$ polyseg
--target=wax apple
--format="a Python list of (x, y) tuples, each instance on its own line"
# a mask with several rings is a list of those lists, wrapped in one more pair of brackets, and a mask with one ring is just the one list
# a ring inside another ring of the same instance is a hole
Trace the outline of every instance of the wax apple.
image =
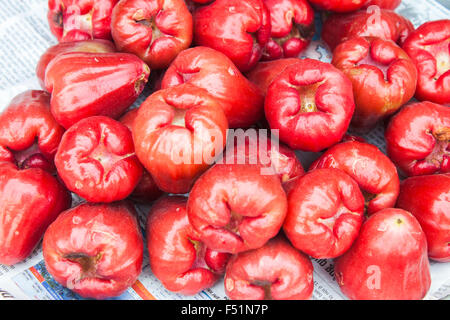
[(194, 14), (194, 39), (197, 45), (210, 47), (223, 53), (230, 58), (243, 73), (253, 68), (260, 59), (263, 53), (265, 47), (270, 38), (271, 30), (270, 14), (263, 0), (250, 0), (246, 1), (234, 0), (217, 0), (206, 6), (198, 8)]
[(55, 163), (59, 175), (69, 189), (90, 202), (111, 202), (124, 199), (129, 196), (136, 186), (142, 176), (142, 167), (135, 154), (133, 140), (130, 130), (119, 122), (105, 116), (96, 116), (83, 119), (66, 131), (62, 139), (55, 158)]
[(436, 103), (450, 105), (450, 45), (449, 41), (450, 35), (450, 19), (427, 22), (425, 23), (412, 32), (402, 47), (415, 63), (418, 71), (418, 84), (415, 96), (418, 100), (425, 100)]
[(167, 196), (157, 201), (152, 207), (148, 215), (146, 229), (150, 266), (153, 273), (168, 290), (186, 295), (193, 295), (212, 286), (224, 272), (230, 255), (226, 253), (217, 252), (209, 249), (199, 240), (198, 235), (193, 229), (189, 222), (186, 210), (187, 198), (175, 196), (171, 197)]
[(340, 141), (347, 130), (355, 108), (351, 82), (343, 73), (330, 64), (311, 59), (304, 59), (286, 68), (273, 80), (268, 89), (265, 101), (265, 113), (271, 129), (279, 130), (279, 139), (292, 148), (301, 150), (318, 152)]
[(63, 53), (74, 52), (93, 52), (98, 53), (113, 52), (117, 51), (112, 41), (97, 39), (95, 40), (87, 40), (66, 42), (62, 42), (48, 48), (41, 56), (36, 67), (36, 74), (38, 78), (40, 84), (43, 89), (45, 89), (45, 72), (48, 65), (56, 56)]
[(164, 75), (161, 85), (162, 89), (187, 83), (206, 90), (219, 101), (227, 117), (230, 127), (249, 127), (263, 117), (263, 111), (264, 97), (257, 87), (246, 79), (227, 56), (216, 50), (206, 47), (199, 46), (182, 51), (173, 62), (167, 70)]
[(45, 86), (47, 91), (51, 93), (51, 111), (57, 121), (66, 129), (78, 121), (87, 117), (100, 115), (118, 118), (137, 98), (142, 91), (148, 79), (150, 71), (147, 65), (134, 55), (123, 53), (67, 53), (56, 56), (47, 67), (45, 78)]
[(12, 162), (16, 164), (19, 169), (24, 169), (32, 167), (36, 168), (40, 168), (50, 172), (55, 171), (53, 160), (58, 147), (65, 130), (56, 122), (50, 111), (50, 96), (47, 92), (38, 90), (30, 90), (22, 93), (13, 98), (9, 105), (4, 109), (0, 115), (0, 160)]
[(183, 0), (121, 0), (115, 7), (112, 14), (112, 21), (111, 25), (113, 38), (119, 50), (135, 54), (150, 66), (151, 69), (161, 69), (166, 68), (177, 55), (181, 51), (189, 47), (192, 40), (193, 23), (192, 16)]
[(141, 271), (143, 258), (143, 240), (136, 217), (136, 212), (130, 204), (121, 202), (112, 204), (93, 204), (85, 203), (64, 212), (52, 223), (45, 233), (43, 243), (43, 254), (47, 270), (57, 282), (83, 297), (89, 298), (102, 299), (118, 296), (131, 286), (137, 279)]
[(92, 39), (111, 39), (111, 13), (118, 0), (48, 0), (48, 12), (47, 16), (49, 25), (51, 31), (60, 42), (71, 41), (76, 41)]
[(427, 238), (428, 255), (431, 259), (442, 262), (450, 262), (450, 200), (450, 174), (435, 174), (408, 178), (403, 181), (401, 185), (400, 194), (396, 206), (412, 213), (419, 222)]
[(211, 249), (223, 252), (236, 253), (260, 247), (277, 234), (281, 227), (286, 215), (287, 205), (286, 195), (278, 177), (272, 174), (261, 174), (264, 167), (259, 165), (231, 164), (216, 164), (198, 179), (191, 191), (187, 206), (189, 221), (200, 236), (200, 240)]
[(309, 45), (314, 33), (314, 11), (306, 0), (263, 0), (270, 13), (271, 29), (271, 35), (261, 59), (268, 60), (279, 59), (285, 57), (296, 57)]
[(405, 40), (414, 29), (412, 23), (407, 19), (391, 10), (377, 9), (373, 10), (362, 10), (355, 12), (344, 14), (333, 14), (324, 22), (321, 37), (329, 46), (333, 50), (340, 43), (354, 37), (377, 37), (386, 40), (392, 40), (401, 46)]
[(369, 0), (309, 0), (310, 3), (318, 8), (322, 10), (328, 10), (338, 12), (348, 12), (357, 10), (364, 6), (368, 1)]
[(139, 109), (138, 113), (133, 125), (133, 136), (136, 147), (136, 153), (141, 162), (150, 173), (161, 190), (171, 193), (187, 193), (196, 179), (214, 162), (215, 157), (220, 155), (226, 143), (226, 133), (228, 126), (225, 114), (217, 101), (205, 90), (188, 84), (178, 86), (158, 91), (146, 99)]
[(401, 2), (401, 0), (370, 0), (364, 5), (364, 9), (365, 8), (372, 6), (377, 6), (383, 9), (387, 9), (392, 10), (396, 9), (400, 4)]
[(355, 112), (351, 124), (354, 130), (362, 132), (367, 132), (374, 128), (378, 122), (394, 113), (414, 96), (417, 80), (417, 71), (414, 64), (406, 53), (392, 41), (366, 37), (354, 37), (338, 45), (333, 53), (332, 64), (343, 72), (352, 82), (355, 101)]
[(419, 102), (406, 106), (392, 118), (385, 132), (385, 136), (388, 155), (397, 166), (408, 176), (450, 172), (450, 108), (429, 102)]
[[(154, 180), (148, 171), (144, 169), (140, 180), (130, 196), (134, 200), (141, 202), (149, 202), (155, 200), (160, 197), (163, 193), (157, 186)], [(131, 132), (133, 124), (138, 112), (138, 108), (134, 108), (122, 116), (119, 121), (127, 127)]]
[(337, 144), (329, 149), (311, 165), (310, 170), (321, 168), (335, 168), (343, 170), (353, 178), (359, 185), (366, 199), (366, 211), (370, 215), (384, 208), (390, 208), (395, 205), (399, 191), (399, 179), (396, 167), (387, 156), (384, 155), (376, 146), (366, 143), (355, 141), (350, 141)]
[(314, 170), (293, 182), (288, 194), (288, 212), (282, 228), (294, 247), (315, 258), (334, 258), (341, 255), (348, 250), (358, 235), (360, 227), (363, 221), (364, 207), (364, 198), (356, 181), (343, 171), (338, 169), (328, 168)]
[(429, 289), (431, 284), (426, 237), (418, 222), (411, 213), (400, 209), (389, 208), (379, 211), (369, 218), (363, 225), (359, 236), (350, 250), (335, 260), (335, 275), (342, 292), (351, 299), (356, 300), (415, 300), (422, 299)]
[(229, 298), (235, 300), (308, 300), (312, 295), (314, 286), (313, 277), (313, 266), (308, 257), (291, 246), (287, 240), (280, 236), (271, 240), (260, 248), (241, 253), (232, 257), (227, 267), (224, 281), (225, 283), (225, 291)]

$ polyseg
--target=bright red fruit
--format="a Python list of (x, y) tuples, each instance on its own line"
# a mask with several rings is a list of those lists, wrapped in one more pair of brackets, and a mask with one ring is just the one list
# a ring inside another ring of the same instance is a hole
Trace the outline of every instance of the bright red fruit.
[(225, 267), (230, 255), (211, 250), (203, 244), (189, 222), (186, 210), (187, 197), (171, 197), (167, 196), (157, 201), (152, 207), (148, 215), (146, 231), (150, 265), (152, 272), (168, 290), (187, 295), (193, 295), (212, 286), (225, 271)]
[(270, 13), (271, 27), (271, 36), (261, 59), (268, 60), (279, 59), (285, 57), (296, 57), (309, 45), (314, 33), (314, 11), (306, 0), (263, 0)]
[(389, 208), (376, 213), (363, 224), (360, 234), (351, 249), (342, 256), (336, 259), (334, 268), (337, 281), (343, 293), (352, 300), (415, 300), (422, 299), (429, 289), (431, 283), (426, 238), (417, 220), (407, 211)]
[(243, 72), (247, 71), (253, 68), (260, 59), (271, 34), (271, 29), (270, 14), (263, 0), (249, 0), (245, 1), (237, 0), (217, 0), (208, 5), (198, 8), (194, 14), (194, 40), (198, 45), (210, 47), (223, 53), (230, 58), (237, 67)]
[(219, 156), (225, 146), (228, 125), (226, 117), (219, 103), (205, 90), (189, 84), (184, 84), (179, 86), (157, 91), (145, 100), (140, 107), (133, 125), (133, 137), (136, 147), (136, 153), (139, 159), (152, 176), (160, 189), (170, 193), (187, 193), (196, 179), (214, 162), (215, 157)]
[(369, 0), (309, 0), (309, 2), (320, 9), (324, 10), (328, 10), (338, 12), (345, 12), (354, 11), (359, 9), (365, 5)]
[(214, 250), (232, 253), (236, 253), (260, 247), (277, 234), (281, 227), (286, 215), (287, 205), (286, 196), (278, 177), (272, 174), (261, 174), (264, 167), (258, 165), (216, 164), (199, 178), (194, 185), (189, 196), (187, 208), (190, 222), (200, 236), (200, 240), (208, 247)]
[(288, 193), (288, 212), (283, 227), (284, 232), (294, 247), (315, 258), (335, 258), (348, 250), (358, 235), (360, 227), (363, 221), (364, 209), (364, 198), (356, 181), (344, 172), (338, 169), (327, 168), (314, 170), (293, 182)]
[(42, 54), (38, 63), (36, 67), (36, 74), (38, 78), (40, 84), (43, 89), (45, 89), (45, 75), (46, 69), (49, 63), (58, 55), (63, 53), (74, 52), (93, 52), (97, 53), (114, 52), (116, 51), (115, 47), (113, 42), (106, 40), (95, 39), (97, 40), (87, 40), (67, 42), (62, 42), (50, 47)]
[(426, 22), (415, 30), (407, 39), (402, 47), (415, 63), (418, 71), (418, 84), (415, 96), (418, 100), (426, 100), (437, 103), (450, 105), (450, 19)]
[(370, 0), (362, 7), (366, 8), (375, 5), (383, 9), (387, 9), (392, 10), (396, 9), (400, 4), (401, 2), (401, 0)]
[(111, 39), (111, 14), (114, 7), (118, 0), (48, 0), (48, 13), (47, 17), (51, 32), (53, 33), (60, 42), (85, 40), (92, 39)]
[(142, 91), (148, 79), (150, 71), (147, 65), (134, 55), (123, 53), (65, 53), (54, 58), (47, 68), (45, 79), (46, 90), (51, 93), (51, 111), (55, 118), (63, 127), (67, 128), (80, 120), (90, 116), (102, 115), (117, 118), (134, 102)]
[(55, 162), (59, 175), (69, 189), (90, 202), (111, 202), (124, 199), (129, 196), (141, 178), (142, 172), (142, 167), (135, 154), (133, 140), (130, 130), (119, 122), (105, 116), (96, 116), (83, 119), (71, 127), (65, 132), (55, 157)]
[(141, 271), (143, 259), (143, 240), (136, 217), (136, 213), (133, 207), (127, 203), (101, 204), (93, 204), (85, 203), (64, 212), (52, 223), (45, 233), (43, 243), (43, 254), (47, 270), (57, 282), (83, 297), (103, 299), (120, 295), (136, 281)]
[(236, 300), (308, 300), (312, 295), (314, 286), (313, 277), (313, 266), (309, 258), (292, 247), (289, 242), (280, 236), (267, 242), (263, 247), (249, 251), (241, 253), (232, 257), (227, 267), (224, 281), (225, 283), (225, 291), (229, 298)]
[(199, 46), (182, 51), (172, 63), (165, 73), (161, 85), (162, 89), (187, 83), (206, 90), (220, 103), (227, 117), (230, 127), (249, 127), (263, 117), (263, 113), (264, 97), (257, 87), (244, 77), (229, 58), (219, 51), (206, 47)]
[(386, 40), (392, 40), (401, 46), (408, 36), (414, 29), (412, 23), (407, 19), (391, 10), (378, 9), (380, 10), (362, 10), (355, 12), (344, 14), (333, 14), (324, 22), (321, 37), (329, 46), (333, 50), (340, 43), (354, 37), (377, 37)]
[(311, 165), (310, 170), (321, 168), (335, 168), (343, 170), (353, 178), (359, 185), (366, 199), (366, 205), (367, 213), (370, 215), (382, 209), (395, 206), (399, 191), (399, 179), (396, 167), (387, 156), (382, 153), (376, 146), (366, 143), (355, 141), (349, 141), (335, 145), (329, 149)]
[(406, 106), (392, 118), (385, 132), (385, 136), (387, 148), (387, 153), (394, 163), (408, 176), (421, 175), (450, 172), (450, 108), (429, 102), (419, 102)]
[(292, 148), (307, 151), (320, 151), (340, 141), (347, 130), (355, 108), (351, 82), (343, 73), (330, 64), (310, 59), (304, 59), (286, 68), (272, 81), (268, 89), (265, 101), (265, 113), (271, 129), (279, 130), (279, 139)]
[[(130, 196), (134, 200), (141, 202), (147, 202), (155, 200), (160, 197), (163, 193), (157, 186), (154, 180), (148, 171), (144, 169), (140, 180)], [(129, 111), (118, 120), (127, 127), (131, 132), (133, 124), (138, 112), (138, 108), (134, 108)]]
[(0, 160), (12, 162), (16, 164), (20, 170), (32, 167), (36, 168), (40, 168), (50, 172), (55, 171), (53, 160), (65, 129), (59, 125), (53, 117), (50, 111), (50, 96), (46, 91), (30, 90), (17, 95), (3, 111), (0, 115)]
[(183, 0), (120, 0), (113, 10), (112, 17), (112, 36), (117, 47), (120, 51), (132, 53), (137, 55), (153, 69), (161, 69), (166, 68), (177, 55), (181, 51), (189, 47), (192, 41), (193, 23), (192, 16)]
[(369, 37), (354, 37), (338, 45), (333, 53), (332, 64), (344, 73), (352, 82), (355, 101), (355, 112), (351, 124), (353, 129), (363, 132), (368, 132), (381, 120), (392, 114), (413, 97), (416, 88), (417, 78), (417, 71), (414, 64), (405, 52), (392, 41)]
[(412, 213), (419, 222), (427, 238), (428, 250), (428, 255), (431, 259), (443, 262), (450, 262), (450, 174), (438, 174), (434, 175), (428, 175), (408, 178), (401, 183), (400, 194), (396, 206)]

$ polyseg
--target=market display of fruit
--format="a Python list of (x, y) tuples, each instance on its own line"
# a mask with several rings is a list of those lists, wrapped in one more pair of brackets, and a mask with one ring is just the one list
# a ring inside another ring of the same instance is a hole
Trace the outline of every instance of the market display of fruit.
[[(166, 290), (190, 297), (221, 282), (228, 298), (239, 300), (310, 300), (315, 286), (313, 259), (329, 259), (334, 262), (334, 275), (341, 291), (349, 300), (423, 300), (431, 286), (430, 263), (450, 262), (450, 19), (426, 22), (417, 28), (406, 18), (394, 11), (402, 1), (396, 0), (48, 0), (48, 28), (59, 42), (45, 50), (35, 68), (40, 90), (28, 90), (16, 96), (0, 113), (0, 264), (11, 266), (25, 260), (41, 241), (46, 270), (55, 281), (84, 298), (104, 299), (118, 297), (134, 284), (141, 274), (149, 271)], [(330, 63), (302, 56), (316, 34), (332, 52)], [(377, 126), (384, 134), (377, 145), (365, 139)], [(315, 158), (307, 164), (302, 162), (301, 153), (308, 153)], [(144, 203), (147, 209), (140, 224), (138, 207)], [(149, 269), (142, 269), (148, 257)], [(74, 203), (71, 195), (82, 201)]]

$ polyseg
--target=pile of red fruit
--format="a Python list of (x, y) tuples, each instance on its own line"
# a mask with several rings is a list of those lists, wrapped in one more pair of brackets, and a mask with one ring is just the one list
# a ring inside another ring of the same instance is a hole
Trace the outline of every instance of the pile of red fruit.
[[(48, 24), (59, 42), (44, 53), (35, 69), (43, 89), (28, 91), (15, 97), (0, 115), (0, 264), (12, 265), (26, 259), (43, 237), (43, 253), (47, 270), (58, 282), (82, 296), (100, 299), (119, 295), (136, 281), (142, 270), (144, 247), (148, 250), (151, 271), (169, 291), (192, 295), (223, 279), (226, 293), (231, 299), (309, 299), (313, 291), (313, 266), (309, 258), (335, 259), (335, 275), (343, 293), (351, 299), (423, 299), (430, 287), (429, 259), (450, 262), (450, 20), (430, 21), (417, 28), (392, 10), (400, 4), (399, 0), (116, 0), (49, 0)], [(324, 23), (321, 37), (333, 51), (332, 63), (297, 58), (313, 39), (315, 10), (322, 10)], [(367, 133), (381, 122), (386, 123), (387, 156), (376, 147), (346, 132)], [(134, 206), (135, 201), (153, 202), (147, 217), (144, 243)], [(323, 152), (306, 173), (293, 150)], [(138, 108), (129, 109), (146, 86), (153, 91)], [(71, 192), (87, 200), (71, 208)], [(259, 129), (273, 129), (275, 136), (264, 136)], [(231, 127), (244, 136), (228, 137)], [(401, 182), (398, 171), (407, 178)]]

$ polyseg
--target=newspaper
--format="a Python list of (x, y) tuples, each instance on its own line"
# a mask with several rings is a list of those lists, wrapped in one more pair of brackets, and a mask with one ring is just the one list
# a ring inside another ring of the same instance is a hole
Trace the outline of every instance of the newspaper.
[[(57, 43), (50, 31), (46, 20), (47, 8), (47, 0), (0, 0), (0, 112), (14, 96), (28, 89), (40, 89), (35, 73), (35, 67), (41, 55), (48, 47)], [(78, 295), (56, 283), (46, 270), (40, 244), (26, 260), (11, 267), (0, 265), (0, 299), (43, 299), (47, 300), (74, 299), (83, 299)], [(228, 299), (224, 291), (223, 279), (219, 280), (216, 285), (193, 296), (184, 296), (167, 291), (151, 272), (147, 256), (145, 255), (142, 273), (135, 284), (120, 296), (114, 299), (190, 299), (203, 300)], [(314, 291), (312, 299), (333, 300), (347, 299), (341, 292), (335, 280), (333, 268), (333, 260), (321, 259), (312, 259), (314, 267)], [(446, 8), (434, 0), (421, 1), (411, 0), (404, 0), (396, 11), (411, 20), (416, 27), (426, 21), (450, 18), (450, 8)], [(431, 262), (432, 285), (425, 299), (450, 299), (450, 263), (441, 263)], [(321, 27), (319, 15), (317, 14), (316, 25), (317, 32), (315, 40), (301, 56), (327, 61), (331, 61), (331, 55), (318, 37)], [(380, 126), (364, 137), (369, 142), (376, 145), (385, 153), (385, 145), (383, 137), (383, 128)], [(319, 154), (298, 152), (299, 157), (306, 169)], [(149, 206), (137, 206), (143, 233), (145, 218)], [(147, 88), (135, 104), (137, 107), (151, 92)], [(74, 196), (74, 203), (81, 201)]]

